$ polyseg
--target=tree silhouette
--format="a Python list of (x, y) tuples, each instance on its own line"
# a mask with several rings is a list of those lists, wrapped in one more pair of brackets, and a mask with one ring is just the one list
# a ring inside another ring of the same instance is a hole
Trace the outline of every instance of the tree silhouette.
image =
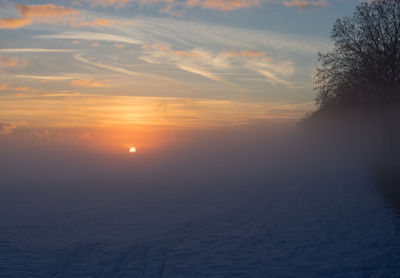
[(361, 3), (356, 9), (352, 17), (338, 19), (334, 25), (331, 35), (335, 48), (327, 54), (319, 54), (320, 65), (317, 70), (317, 74), (315, 79), (317, 95), (316, 102), (320, 111), (347, 108), (359, 108), (363, 110), (370, 107), (386, 107), (386, 106), (400, 103), (400, 0), (374, 0), (370, 2)]

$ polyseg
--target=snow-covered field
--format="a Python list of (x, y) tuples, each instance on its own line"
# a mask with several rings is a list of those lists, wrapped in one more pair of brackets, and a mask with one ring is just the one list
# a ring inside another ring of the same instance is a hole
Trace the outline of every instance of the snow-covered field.
[[(260, 148), (260, 142), (244, 146), (240, 140), (229, 144), (220, 144), (208, 151), (203, 151), (204, 142), (197, 145), (198, 152), (190, 152), (182, 146), (156, 158), (116, 158), (110, 163), (105, 156), (90, 163), (83, 159), (78, 162), (66, 154), (60, 160), (58, 153), (41, 154), (40, 158), (32, 151), (19, 156), (12, 151), (3, 149), (6, 159), (1, 159), (3, 175), (0, 193), (0, 277), (400, 277), (400, 220), (382, 197), (373, 183), (368, 169), (359, 158), (351, 159), (340, 154), (321, 155), (315, 146), (309, 145), (315, 152), (297, 148), (283, 151), (268, 144)], [(25, 155), (27, 159), (21, 162), (20, 158)]]

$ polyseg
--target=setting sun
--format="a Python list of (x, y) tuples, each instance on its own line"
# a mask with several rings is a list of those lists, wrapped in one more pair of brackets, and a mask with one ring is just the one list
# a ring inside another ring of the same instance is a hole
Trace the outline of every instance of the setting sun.
[(136, 151), (136, 148), (132, 146), (129, 150), (130, 153), (136, 153), (137, 149)]

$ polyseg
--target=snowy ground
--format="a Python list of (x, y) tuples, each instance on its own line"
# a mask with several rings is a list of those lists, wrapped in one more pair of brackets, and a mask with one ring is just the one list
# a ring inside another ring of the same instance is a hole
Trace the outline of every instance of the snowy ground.
[[(0, 277), (386, 277), (400, 277), (400, 220), (381, 196), (372, 182), (367, 168), (359, 163), (335, 159), (331, 161), (323, 159), (293, 161), (288, 168), (259, 163), (259, 157), (266, 157), (264, 152), (241, 159), (241, 154), (231, 156), (223, 165), (225, 152), (224, 154), (207, 156), (195, 155), (199, 162), (186, 165), (194, 156), (184, 156), (173, 166), (175, 171), (156, 171), (165, 161), (160, 161), (152, 177), (147, 173), (130, 181), (125, 172), (107, 179), (109, 172), (96, 178), (91, 175), (74, 177), (79, 166), (69, 171), (70, 178), (49, 175), (30, 180), (28, 175), (7, 174), (0, 191)], [(279, 156), (279, 151), (267, 158), (272, 164)], [(32, 166), (32, 161), (28, 161), (23, 167)]]

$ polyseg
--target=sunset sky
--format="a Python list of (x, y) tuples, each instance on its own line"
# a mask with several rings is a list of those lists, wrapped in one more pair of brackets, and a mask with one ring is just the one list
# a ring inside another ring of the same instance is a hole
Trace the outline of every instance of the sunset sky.
[(42, 133), (55, 128), (113, 128), (147, 126), (200, 127), (237, 125), (266, 120), (295, 121), (314, 108), (313, 77), (316, 71), (318, 51), (324, 52), (332, 47), (329, 37), (330, 30), (335, 19), (350, 14), (360, 0), (109, 0), (59, 1), (0, 1), (0, 134), (5, 135), (12, 133), (20, 127), (27, 129), (40, 129)]

